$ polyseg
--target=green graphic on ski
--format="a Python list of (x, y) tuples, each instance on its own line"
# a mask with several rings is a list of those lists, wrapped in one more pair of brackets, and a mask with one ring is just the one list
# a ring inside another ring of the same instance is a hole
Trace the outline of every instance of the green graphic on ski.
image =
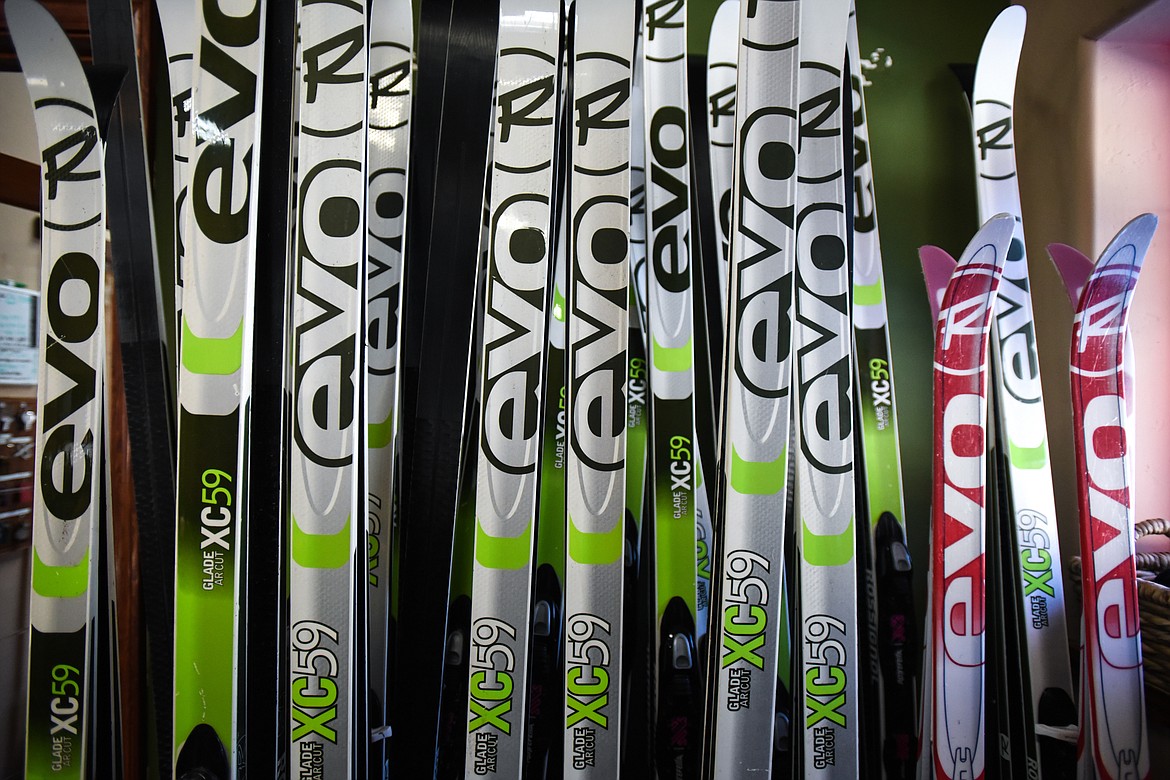
[(246, 15), (224, 16), (213, 2), (202, 3), (192, 85), (193, 151), (187, 170), (190, 211), (184, 225), (184, 276), (187, 304), (183, 310), (180, 342), (174, 665), (174, 771), (176, 778), (210, 776), (223, 779), (234, 777), (241, 762), (240, 661), (246, 630), (239, 620), (247, 523), (246, 510), (247, 419), (250, 397), (256, 238), (257, 182), (254, 173), (260, 140), (261, 68), (264, 52), (265, 2), (259, 2)]

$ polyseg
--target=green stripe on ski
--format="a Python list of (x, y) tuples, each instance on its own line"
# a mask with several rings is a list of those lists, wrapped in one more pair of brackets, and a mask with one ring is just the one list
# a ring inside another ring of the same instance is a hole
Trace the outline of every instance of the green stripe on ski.
[(389, 446), (394, 437), (393, 418), (392, 414), (383, 421), (375, 423), (373, 422), (367, 424), (368, 448), (381, 449)]
[(862, 442), (865, 454), (863, 459), (866, 475), (866, 492), (870, 526), (876, 526), (879, 518), (887, 511), (893, 514), (899, 522), (903, 523), (903, 503), (899, 451), (892, 410), (889, 424), (879, 429), (868, 384), (863, 379), (861, 396), (862, 410)]
[(860, 306), (869, 306), (881, 304), (884, 300), (884, 296), (881, 281), (868, 285), (853, 285), (854, 304)]
[(854, 522), (852, 517), (847, 527), (840, 534), (826, 535), (818, 535), (811, 532), (806, 523), (802, 522), (802, 555), (805, 561), (812, 566), (825, 567), (839, 566), (847, 564), (854, 558)]
[(90, 552), (87, 548), (81, 561), (74, 565), (55, 566), (44, 563), (40, 557), (38, 552), (34, 547), (33, 554), (33, 569), (32, 588), (38, 595), (51, 598), (73, 598), (84, 595), (89, 587), (89, 572)]
[(737, 493), (745, 495), (773, 495), (779, 493), (784, 487), (787, 474), (786, 459), (786, 448), (776, 460), (759, 462), (743, 460), (733, 445), (732, 452), (732, 461), (729, 478), (731, 486)]
[(203, 338), (192, 333), (185, 317), (181, 345), (182, 365), (193, 373), (205, 375), (228, 375), (238, 372), (242, 366), (243, 344), (243, 322), (241, 322), (234, 333), (226, 338)]
[[(691, 615), (697, 615), (697, 595), (696, 591), (697, 567), (695, 522), (693, 511), (680, 518), (674, 517), (671, 510), (655, 512), (654, 522), (655, 542), (657, 549), (655, 558), (656, 572), (657, 614), (660, 620), (669, 602), (676, 597), (683, 601)], [(672, 507), (673, 495), (666, 485), (659, 485), (655, 507)]]
[(575, 562), (590, 565), (607, 565), (618, 561), (622, 555), (624, 543), (624, 531), (622, 523), (616, 523), (610, 531), (595, 533), (589, 533), (578, 529), (573, 520), (569, 517), (568, 530), (568, 554)]
[(654, 339), (652, 345), (652, 358), (655, 369), (669, 373), (675, 373), (692, 370), (693, 364), (693, 337), (682, 346), (670, 348), (662, 346)]
[(293, 561), (305, 568), (322, 569), (336, 569), (342, 567), (352, 558), (353, 552), (351, 544), (351, 526), (352, 518), (348, 517), (342, 529), (332, 534), (313, 534), (303, 531), (293, 516), (292, 527), (291, 552)]
[[(176, 591), (176, 617), (182, 623), (184, 636), (202, 638), (198, 642), (176, 643), (174, 647), (174, 693), (175, 697), (174, 722), (175, 747), (177, 752), (196, 726), (202, 723), (210, 726), (222, 740), (232, 735), (232, 696), (219, 694), (227, 681), (235, 678), (231, 652), (209, 652), (207, 645), (230, 642), (235, 631), (234, 622), (235, 603), (232, 588), (217, 588), (213, 590), (179, 587)], [(188, 578), (188, 582), (197, 583), (200, 575), (196, 566)]]
[(498, 537), (487, 534), (477, 518), (475, 541), (475, 560), (485, 567), (493, 569), (516, 570), (521, 569), (529, 564), (532, 547), (532, 524), (527, 525), (520, 536), (512, 537)]
[(1047, 462), (1046, 447), (1043, 442), (1037, 447), (1023, 447), (1009, 441), (1010, 459), (1012, 465), (1020, 469), (1035, 470), (1043, 468)]

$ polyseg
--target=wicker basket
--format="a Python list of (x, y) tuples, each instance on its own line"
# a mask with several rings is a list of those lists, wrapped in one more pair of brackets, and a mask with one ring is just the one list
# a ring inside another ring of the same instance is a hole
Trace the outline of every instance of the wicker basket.
[[(1153, 581), (1154, 577), (1170, 568), (1170, 552), (1136, 553), (1135, 560), (1138, 572), (1138, 588), (1144, 674), (1146, 686), (1170, 695), (1170, 588)], [(1139, 538), (1147, 535), (1158, 534), (1170, 537), (1170, 520), (1156, 518), (1135, 523), (1135, 536)], [(1073, 557), (1070, 567), (1074, 588), (1080, 598), (1082, 586), (1080, 557)]]

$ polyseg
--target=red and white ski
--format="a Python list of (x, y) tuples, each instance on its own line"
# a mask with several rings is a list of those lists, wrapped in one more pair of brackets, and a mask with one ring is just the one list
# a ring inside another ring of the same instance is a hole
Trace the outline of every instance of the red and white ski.
[(1128, 223), (1108, 246), (1082, 290), (1074, 318), (1070, 362), (1075, 447), (1081, 517), (1082, 581), (1084, 612), (1084, 665), (1087, 699), (1083, 705), (1082, 731), (1099, 778), (1145, 778), (1151, 776), (1144, 695), (1133, 533), (1133, 472), (1125, 360), (1129, 308), (1145, 255), (1158, 220), (1148, 213)]
[(934, 370), (934, 462), (933, 466), (930, 643), (929, 667), (931, 760), (936, 778), (982, 778), (984, 774), (985, 592), (986, 452), (988, 353), (991, 318), (1014, 226), (1013, 218), (1001, 214), (988, 221), (969, 244), (948, 282), (936, 323)]

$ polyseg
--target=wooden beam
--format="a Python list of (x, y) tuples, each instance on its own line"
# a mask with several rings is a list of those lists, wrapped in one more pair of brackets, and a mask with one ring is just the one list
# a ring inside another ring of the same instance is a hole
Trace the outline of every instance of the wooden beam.
[(0, 202), (39, 213), (40, 207), (40, 167), (33, 163), (0, 152), (0, 188)]

